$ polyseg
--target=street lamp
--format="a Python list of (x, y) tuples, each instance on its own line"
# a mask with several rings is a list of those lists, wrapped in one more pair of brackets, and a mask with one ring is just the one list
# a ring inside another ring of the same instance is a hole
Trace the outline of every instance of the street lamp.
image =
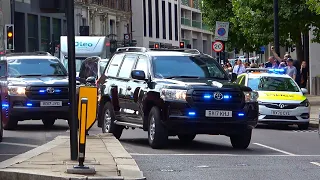
[(276, 53), (280, 56), (279, 39), (279, 13), (278, 4), (278, 0), (273, 0), (274, 10), (274, 49)]

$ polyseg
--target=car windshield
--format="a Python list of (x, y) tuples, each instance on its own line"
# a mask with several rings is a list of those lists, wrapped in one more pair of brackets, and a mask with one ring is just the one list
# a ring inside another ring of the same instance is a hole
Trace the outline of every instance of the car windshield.
[(228, 78), (227, 74), (222, 68), (213, 58), (208, 57), (204, 57), (194, 56), (196, 57), (188, 56), (155, 56), (152, 60), (153, 67), (153, 71), (156, 78), (168, 78), (183, 77), (208, 78), (223, 79), (227, 80)]
[[(87, 58), (83, 57), (83, 58), (76, 57), (75, 60), (76, 64), (75, 62), (76, 66), (76, 72), (80, 72), (80, 69), (82, 64), (85, 60)], [(66, 56), (62, 61), (62, 62), (64, 66), (67, 70), (68, 72), (68, 59)]]
[(59, 60), (51, 59), (11, 59), (9, 60), (8, 61), (8, 74), (10, 77), (27, 76), (66, 76), (67, 74), (66, 70), (60, 62)]
[(291, 78), (279, 77), (257, 77), (255, 78), (249, 78), (248, 81), (248, 85), (252, 90), (261, 91), (283, 91), (294, 92), (298, 92), (300, 91), (299, 88)]

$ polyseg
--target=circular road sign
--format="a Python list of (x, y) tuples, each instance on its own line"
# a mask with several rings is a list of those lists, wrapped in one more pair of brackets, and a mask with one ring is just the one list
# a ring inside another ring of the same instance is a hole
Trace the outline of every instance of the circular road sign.
[(129, 40), (130, 38), (129, 34), (126, 34), (125, 37), (126, 40)]
[(224, 47), (224, 46), (223, 42), (219, 41), (216, 41), (212, 44), (212, 48), (215, 52), (219, 52), (223, 51)]
[(226, 32), (225, 28), (219, 28), (217, 31), (217, 32), (219, 36), (223, 36), (227, 33)]

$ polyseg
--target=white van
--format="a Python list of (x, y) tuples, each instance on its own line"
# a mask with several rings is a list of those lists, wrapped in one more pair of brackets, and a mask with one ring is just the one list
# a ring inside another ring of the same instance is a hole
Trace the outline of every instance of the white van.
[[(107, 57), (107, 45), (106, 47), (107, 42), (107, 38), (103, 36), (75, 36), (75, 51), (76, 67), (77, 77), (79, 74), (82, 62), (88, 57), (95, 56), (101, 57), (99, 58), (106, 59)], [(67, 36), (61, 36), (60, 39), (60, 45), (61, 43), (60, 52), (60, 59), (63, 65), (68, 69), (68, 59)]]

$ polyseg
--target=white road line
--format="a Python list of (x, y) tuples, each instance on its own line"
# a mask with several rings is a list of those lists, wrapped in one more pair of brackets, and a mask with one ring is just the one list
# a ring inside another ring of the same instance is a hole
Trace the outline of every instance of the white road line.
[(256, 154), (258, 155), (252, 154), (251, 155), (245, 154), (146, 154), (134, 153), (130, 153), (130, 155), (135, 156), (234, 156), (251, 157), (255, 156), (262, 157), (320, 157), (320, 155), (268, 155)]
[(10, 145), (21, 146), (30, 147), (35, 148), (39, 146), (37, 145), (28, 144), (18, 143), (4, 142), (1, 142), (0, 144)]
[(320, 163), (316, 162), (309, 162), (312, 164), (320, 167)]
[(297, 156), (295, 154), (284, 151), (279, 149), (275, 148), (265, 145), (258, 143), (252, 143), (254, 144), (262, 147), (276, 151), (290, 156)]

